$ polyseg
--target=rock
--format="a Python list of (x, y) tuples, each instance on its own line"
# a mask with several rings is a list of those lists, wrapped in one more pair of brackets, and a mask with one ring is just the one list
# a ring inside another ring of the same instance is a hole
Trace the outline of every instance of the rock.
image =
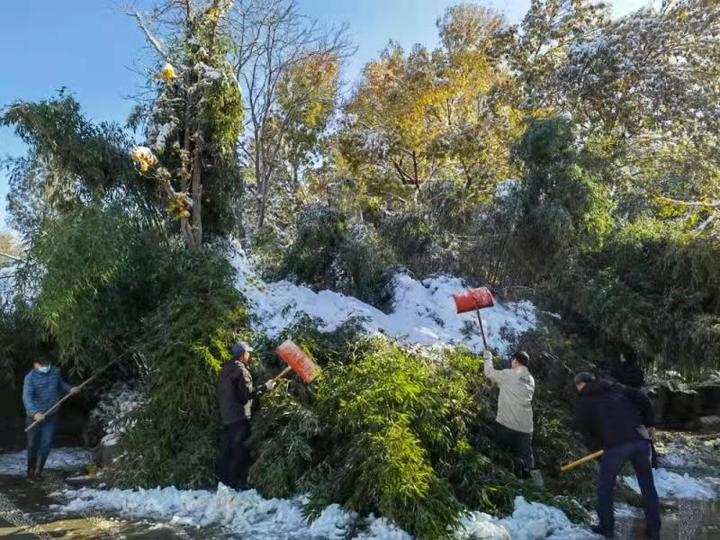
[(698, 428), (701, 432), (708, 433), (720, 432), (720, 416), (701, 416), (698, 420)]
[(654, 403), (657, 424), (666, 429), (692, 429), (697, 419), (701, 414), (700, 400), (698, 392), (692, 389), (679, 387), (666, 383), (653, 387), (651, 393)]
[(694, 389), (698, 392), (700, 402), (699, 406), (701, 410), (702, 415), (707, 416), (720, 416), (720, 383), (713, 381), (694, 386)]
[(119, 445), (115, 444), (100, 444), (95, 450), (94, 460), (96, 465), (99, 467), (105, 467), (110, 466), (120, 453)]

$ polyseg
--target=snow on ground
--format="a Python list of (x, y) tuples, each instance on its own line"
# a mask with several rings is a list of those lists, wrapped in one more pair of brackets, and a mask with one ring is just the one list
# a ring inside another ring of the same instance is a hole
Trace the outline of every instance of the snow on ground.
[[(477, 352), (483, 350), (475, 312), (457, 316), (452, 296), (468, 289), (459, 278), (441, 276), (419, 281), (406, 274), (398, 274), (393, 278), (394, 296), (394, 311), (388, 314), (355, 298), (328, 290), (316, 292), (305, 286), (295, 284), (285, 280), (267, 284), (256, 274), (252, 263), (236, 242), (230, 259), (237, 272), (236, 285), (248, 300), (256, 331), (264, 332), (270, 337), (276, 337), (303, 313), (318, 320), (320, 331), (333, 331), (351, 318), (362, 316), (367, 333), (382, 333), (407, 344), (428, 345), (463, 345)], [(498, 304), (481, 312), (489, 345), (503, 355), (508, 353), (516, 336), (536, 326), (536, 312), (531, 302)]]
[[(717, 487), (717, 482), (712, 479), (697, 479), (692, 477), (686, 473), (682, 475), (674, 472), (669, 471), (663, 468), (654, 470), (655, 485), (660, 498), (707, 500), (712, 500), (720, 498), (720, 494)], [(640, 491), (636, 477), (633, 475), (624, 477), (625, 483), (636, 492), (640, 494)]]
[[(52, 470), (72, 470), (79, 469), (86, 466), (92, 462), (92, 453), (84, 448), (69, 447), (53, 449), (50, 454), (45, 468)], [(27, 470), (27, 455), (25, 451), (5, 453), (0, 453), (0, 475), (25, 475)]]
[(659, 462), (661, 466), (671, 469), (689, 469), (700, 474), (717, 470), (720, 465), (720, 434), (695, 434), (679, 432), (659, 432), (655, 445), (659, 455)]
[[(302, 516), (302, 499), (264, 499), (254, 490), (236, 491), (221, 485), (216, 491), (196, 490), (181, 490), (171, 487), (142, 490), (100, 490), (85, 488), (78, 490), (65, 490), (60, 496), (68, 502), (53, 508), (64, 513), (80, 513), (99, 510), (117, 512), (126, 516), (162, 520), (180, 525), (201, 527), (219, 525), (247, 540), (278, 538), (338, 540), (346, 538), (357, 516), (342, 510), (337, 504), (329, 505), (314, 522), (310, 523)], [(410, 540), (410, 536), (385, 520), (370, 518), (368, 530), (355, 538), (366, 540)]]
[(464, 540), (478, 540), (482, 539), (497, 540), (534, 540), (542, 538), (557, 540), (592, 540), (598, 537), (587, 529), (573, 525), (564, 513), (557, 508), (539, 503), (529, 502), (519, 495), (514, 501), (515, 507), (513, 514), (505, 518), (498, 519), (484, 513), (473, 512), (464, 518), (459, 531), (455, 534), (456, 538)]
[[(357, 515), (343, 511), (338, 504), (329, 505), (314, 522), (308, 522), (302, 515), (302, 498), (284, 500), (263, 498), (254, 490), (236, 491), (220, 485), (216, 491), (195, 490), (190, 491), (179, 490), (173, 487), (144, 490), (98, 490), (86, 488), (65, 491), (60, 495), (67, 503), (54, 507), (58, 512), (69, 513), (100, 511), (111, 511), (135, 518), (148, 518), (167, 521), (177, 525), (202, 527), (214, 525), (222, 526), (229, 532), (248, 540), (264, 540), (274, 538), (288, 538), (314, 540), (346, 539), (355, 528)], [(523, 497), (516, 497), (513, 515), (500, 519), (476, 511), (465, 517), (455, 535), (458, 540), (533, 540), (540, 538), (559, 540), (590, 540), (597, 537), (586, 529), (573, 525), (561, 510), (543, 504), (527, 502)], [(411, 536), (384, 519), (377, 519), (371, 516), (366, 522), (362, 532), (353, 537), (359, 540), (411, 540)]]

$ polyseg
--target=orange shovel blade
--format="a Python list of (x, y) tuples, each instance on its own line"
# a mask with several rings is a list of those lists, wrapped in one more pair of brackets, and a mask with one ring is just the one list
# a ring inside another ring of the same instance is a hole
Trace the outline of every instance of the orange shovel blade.
[(458, 315), (459, 314), (484, 308), (494, 306), (494, 301), (491, 292), (485, 287), (481, 287), (462, 293), (453, 295)]
[(276, 353), (300, 378), (305, 384), (309, 384), (319, 375), (321, 370), (295, 343), (290, 340), (286, 340), (276, 349)]

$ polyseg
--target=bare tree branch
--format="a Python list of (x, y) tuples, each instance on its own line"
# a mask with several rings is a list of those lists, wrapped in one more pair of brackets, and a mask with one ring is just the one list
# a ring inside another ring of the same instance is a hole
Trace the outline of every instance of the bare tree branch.
[(162, 46), (158, 39), (151, 33), (145, 24), (141, 14), (138, 12), (136, 12), (129, 15), (133, 16), (137, 21), (138, 25), (145, 35), (148, 41), (153, 47), (160, 56), (167, 61), (169, 61), (169, 57)]

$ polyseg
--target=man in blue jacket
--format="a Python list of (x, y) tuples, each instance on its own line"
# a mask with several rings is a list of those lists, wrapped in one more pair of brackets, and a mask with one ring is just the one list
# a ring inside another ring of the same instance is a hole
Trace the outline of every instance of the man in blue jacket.
[(592, 373), (580, 373), (575, 378), (575, 383), (580, 395), (577, 403), (574, 426), (583, 436), (590, 451), (604, 450), (600, 464), (597, 496), (599, 525), (592, 530), (608, 538), (614, 538), (614, 524), (613, 491), (617, 477), (624, 463), (630, 461), (635, 471), (644, 503), (646, 522), (646, 537), (652, 540), (660, 540), (660, 519), (659, 504), (650, 461), (650, 442), (653, 436), (655, 426), (652, 405), (647, 397), (638, 390), (605, 380), (597, 380)]
[(52, 367), (46, 359), (42, 358), (34, 362), (32, 371), (27, 374), (24, 380), (23, 393), (23, 401), (26, 413), (26, 426), (37, 421), (41, 422), (27, 433), (27, 458), (27, 475), (29, 480), (42, 479), (42, 472), (49, 454), (53, 446), (54, 438), (58, 423), (57, 411), (45, 417), (43, 413), (49, 409), (63, 396), (69, 393), (78, 393), (79, 389), (68, 384), (62, 379), (59, 369)]

